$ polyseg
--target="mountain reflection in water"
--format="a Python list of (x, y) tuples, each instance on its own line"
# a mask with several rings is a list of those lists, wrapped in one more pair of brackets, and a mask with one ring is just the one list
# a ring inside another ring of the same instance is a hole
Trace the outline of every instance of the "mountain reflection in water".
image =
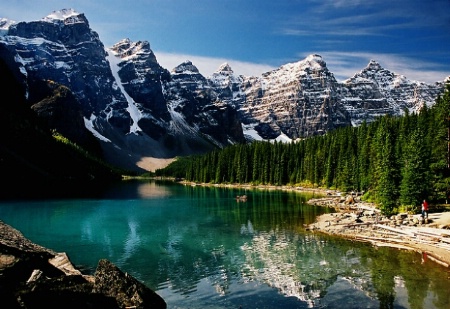
[[(48, 200), (0, 201), (0, 219), (16, 228), (33, 241), (54, 250), (67, 252), (73, 262), (87, 272), (93, 272), (99, 259), (106, 258), (153, 289), (166, 300), (169, 308), (282, 308), (450, 308), (450, 285), (448, 269), (423, 259), (420, 254), (388, 248), (374, 248), (369, 245), (306, 231), (304, 225), (314, 222), (316, 216), (331, 210), (304, 204), (310, 196), (293, 192), (266, 190), (225, 189), (213, 187), (185, 186), (162, 182), (140, 182), (128, 181), (104, 190), (99, 196)], [(246, 202), (237, 202), (235, 196), (244, 194), (248, 196)]]

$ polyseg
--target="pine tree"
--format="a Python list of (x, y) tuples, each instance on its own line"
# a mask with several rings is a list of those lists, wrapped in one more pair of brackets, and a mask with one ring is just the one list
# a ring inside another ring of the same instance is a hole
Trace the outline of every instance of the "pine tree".
[(408, 143), (404, 153), (402, 176), (402, 181), (400, 187), (400, 202), (404, 205), (417, 206), (424, 198), (428, 198), (428, 192), (430, 192), (429, 181), (428, 162), (429, 152), (425, 142), (424, 134), (419, 127), (410, 135)]
[(371, 176), (370, 169), (370, 145), (372, 141), (372, 137), (369, 133), (368, 127), (366, 122), (364, 121), (362, 125), (358, 128), (357, 137), (358, 146), (356, 151), (357, 169), (358, 176), (357, 180), (357, 184), (358, 190), (367, 190), (370, 186), (371, 182), (370, 177)]
[(329, 188), (330, 188), (336, 185), (335, 179), (336, 177), (336, 154), (338, 153), (335, 139), (333, 139), (329, 138), (329, 150), (327, 154), (325, 173), (325, 185)]
[(252, 150), (253, 148), (252, 154), (253, 158), (252, 159), (253, 163), (252, 168), (252, 174), (251, 181), (254, 182), (259, 183), (261, 179), (261, 171), (262, 167), (261, 160), (261, 147), (262, 147), (260, 142), (254, 142), (252, 146)]
[(431, 197), (436, 201), (447, 200), (450, 192), (449, 146), (450, 126), (450, 84), (432, 108), (424, 107), (419, 114), (409, 113), (406, 109), (403, 117), (383, 116), (368, 124), (364, 123), (356, 128), (349, 127), (330, 131), (324, 136), (310, 137), (296, 143), (289, 144), (264, 142), (255, 142), (245, 145), (233, 145), (204, 156), (195, 156), (188, 158), (182, 165), (174, 166), (172, 172), (179, 174), (180, 166), (183, 166), (186, 178), (194, 181), (255, 183), (270, 184), (299, 184), (305, 182), (342, 190), (358, 189), (371, 192), (372, 201), (379, 203), (384, 213), (393, 212), (398, 204), (415, 205), (423, 198)]
[(431, 110), (433, 114), (429, 126), (430, 153), (430, 180), (433, 184), (433, 198), (437, 201), (444, 203), (450, 203), (450, 164), (449, 160), (450, 152), (450, 84), (447, 84), (444, 94), (437, 99), (435, 104)]
[(397, 199), (398, 185), (396, 182), (398, 170), (395, 164), (394, 149), (394, 137), (390, 127), (389, 128), (390, 117), (383, 117), (381, 124), (378, 129), (377, 136), (378, 142), (377, 142), (379, 149), (378, 148), (379, 163), (378, 170), (379, 180), (377, 190), (377, 197), (382, 212), (387, 215), (392, 214), (397, 204)]

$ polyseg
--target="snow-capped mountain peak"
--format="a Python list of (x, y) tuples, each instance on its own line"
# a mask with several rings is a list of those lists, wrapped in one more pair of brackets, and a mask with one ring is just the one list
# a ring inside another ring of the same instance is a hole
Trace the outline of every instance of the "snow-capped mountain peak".
[(383, 70), (383, 69), (379, 63), (375, 60), (371, 59), (369, 63), (366, 68), (366, 70), (370, 70), (375, 71)]
[(394, 80), (401, 76), (388, 70), (383, 68), (378, 62), (374, 60), (370, 60), (370, 61), (366, 67), (352, 77), (344, 81), (344, 84), (349, 84), (357, 82), (358, 83), (375, 83), (381, 87), (385, 88), (392, 84)]
[(280, 70), (283, 71), (289, 71), (298, 73), (302, 72), (313, 71), (321, 71), (325, 69), (327, 69), (326, 64), (326, 63), (320, 55), (316, 54), (311, 54), (305, 58), (296, 62), (283, 65), (278, 69), (270, 72), (272, 72)]
[(205, 151), (217, 145), (221, 147), (232, 143), (245, 141), (244, 130), (251, 131), (251, 139), (277, 140), (283, 135), (293, 140), (327, 132), (339, 127), (359, 124), (385, 114), (398, 115), (405, 109), (417, 110), (425, 104), (430, 105), (443, 90), (443, 82), (432, 85), (410, 81), (405, 77), (386, 70), (377, 62), (372, 59), (365, 68), (343, 83), (337, 82), (321, 55), (312, 54), (299, 61), (286, 64), (276, 69), (258, 76), (247, 77), (235, 74), (228, 63), (224, 63), (209, 77), (205, 78), (191, 61), (187, 60), (175, 67), (171, 72), (160, 66), (147, 41), (133, 42), (129, 39), (123, 39), (110, 48), (105, 48), (95, 31), (91, 30), (85, 16), (72, 9), (65, 9), (52, 13), (40, 21), (16, 23), (11, 28), (8, 21), (0, 20), (5, 35), (0, 36), (0, 45), (9, 64), (22, 72), (31, 101), (42, 94), (40, 81), (51, 80), (68, 88), (77, 99), (86, 128), (102, 142), (109, 159), (114, 163), (120, 159), (126, 168), (132, 168), (128, 163), (136, 164), (146, 157), (165, 158)]
[(130, 39), (129, 38), (125, 38), (121, 40), (120, 41), (113, 45), (111, 49), (116, 49), (120, 52), (129, 48), (132, 43)]
[(12, 20), (5, 18), (0, 18), (0, 31), (2, 31), (4, 32), (8, 30), (11, 25), (16, 24), (16, 22)]
[(61, 9), (63, 10), (53, 11), (53, 12), (42, 19), (44, 21), (50, 22), (57, 21), (63, 21), (69, 18), (71, 18), (72, 19), (82, 14), (79, 13), (73, 9)]
[(321, 55), (317, 54), (311, 54), (307, 56), (302, 62), (306, 63), (312, 66), (317, 66), (317, 65), (321, 67), (326, 67), (326, 64)]
[(240, 95), (239, 85), (242, 83), (242, 78), (234, 73), (230, 65), (225, 62), (208, 78), (211, 83), (216, 90), (219, 94), (219, 97), (226, 93), (230, 96), (234, 98)]
[(130, 39), (126, 38), (113, 45), (110, 49), (113, 52), (119, 57), (123, 59), (128, 58), (135, 58), (144, 55), (148, 55), (153, 61), (157, 61), (150, 47), (150, 43), (148, 41), (144, 41), (132, 42)]
[(190, 60), (187, 60), (182, 63), (174, 68), (173, 67), (172, 74), (190, 74), (188, 73), (195, 74), (199, 74), (199, 70), (198, 69)]
[(220, 66), (216, 71), (216, 73), (223, 72), (229, 73), (233, 73), (233, 71), (230, 65), (226, 62), (221, 65)]
[(279, 68), (269, 72), (262, 75), (265, 80), (265, 84), (273, 84), (273, 82), (281, 81), (281, 83), (291, 83), (292, 81), (296, 81), (310, 75), (314, 78), (323, 78), (324, 76), (333, 75), (327, 68), (326, 63), (320, 55), (316, 54), (311, 54), (304, 59), (296, 62), (283, 65)]

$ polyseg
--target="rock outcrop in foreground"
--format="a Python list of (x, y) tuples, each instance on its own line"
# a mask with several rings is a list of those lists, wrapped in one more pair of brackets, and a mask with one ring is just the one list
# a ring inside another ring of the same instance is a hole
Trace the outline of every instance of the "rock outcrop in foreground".
[(0, 307), (5, 308), (122, 308), (167, 308), (166, 303), (160, 296), (130, 275), (124, 273), (111, 262), (104, 259), (99, 262), (94, 276), (84, 275), (73, 266), (65, 253), (57, 253), (33, 243), (22, 235), (19, 231), (0, 221)]

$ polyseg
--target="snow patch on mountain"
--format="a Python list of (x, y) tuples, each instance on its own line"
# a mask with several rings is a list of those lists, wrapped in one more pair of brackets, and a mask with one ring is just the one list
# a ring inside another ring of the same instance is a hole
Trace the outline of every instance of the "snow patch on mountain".
[(169, 104), (169, 111), (171, 115), (170, 128), (171, 132), (177, 133), (183, 135), (198, 135), (198, 130), (187, 123), (185, 118), (184, 115), (176, 111), (176, 106), (182, 102), (172, 102), (172, 104)]
[(244, 135), (248, 141), (262, 141), (264, 140), (255, 129), (258, 123), (253, 123), (251, 124), (242, 124), (242, 127)]
[(293, 139), (292, 139), (286, 135), (287, 134), (282, 133), (274, 139), (266, 139), (261, 136), (255, 128), (258, 124), (259, 123), (253, 123), (249, 124), (242, 124), (242, 127), (244, 135), (248, 141), (268, 141), (272, 142), (276, 141), (278, 142), (289, 143), (293, 142)]
[(135, 60), (140, 63), (140, 56), (148, 54), (144, 47), (148, 47), (149, 43), (145, 41), (145, 42), (140, 41), (136, 42), (133, 42), (128, 38), (122, 40), (117, 43), (109, 50), (113, 51), (116, 57), (121, 58), (121, 61)]
[[(258, 76), (244, 76), (235, 74), (229, 64), (224, 63), (210, 76), (205, 78), (191, 61), (187, 60), (170, 71), (160, 66), (147, 41), (132, 42), (128, 39), (122, 40), (106, 50), (98, 36), (89, 26), (87, 19), (81, 14), (72, 9), (56, 11), (39, 21), (14, 24), (0, 19), (0, 27), (9, 33), (0, 37), (0, 42), (11, 55), (29, 83), (39, 80), (52, 80), (71, 89), (80, 104), (86, 127), (101, 141), (109, 142), (108, 150), (117, 147), (124, 151), (119, 153), (139, 158), (163, 153), (167, 156), (185, 155), (210, 150), (216, 145), (222, 147), (233, 143), (257, 140), (283, 141), (287, 142), (310, 136), (323, 134), (337, 128), (351, 125), (356, 126), (365, 121), (369, 122), (382, 115), (400, 115), (405, 108), (417, 112), (424, 104), (432, 105), (443, 89), (443, 84), (432, 85), (408, 80), (405, 76), (399, 75), (385, 69), (374, 59), (360, 72), (343, 82), (337, 82), (321, 55), (313, 54), (299, 61), (287, 64)], [(33, 84), (30, 93), (30, 98), (37, 87)], [(117, 157), (117, 153), (112, 152), (111, 158)]]
[(275, 140), (279, 142), (286, 143), (291, 143), (293, 140), (283, 133), (281, 133)]
[(90, 118), (90, 119), (85, 118), (85, 117), (83, 118), (85, 126), (95, 137), (102, 141), (110, 143), (112, 141), (110, 140), (98, 132), (95, 128), (95, 127), (94, 123), (97, 117), (96, 116), (92, 114)]
[(0, 18), (0, 36), (3, 36), (7, 34), (8, 30), (12, 25), (16, 24), (16, 22), (12, 20), (5, 18)]
[(218, 93), (220, 98), (227, 97), (231, 96), (231, 104), (233, 105), (241, 99), (245, 95), (242, 89), (242, 85), (244, 78), (235, 74), (231, 67), (228, 63), (223, 63), (212, 75), (208, 77), (208, 81), (212, 86)]
[(118, 73), (119, 69), (120, 58), (118, 58), (116, 53), (111, 50), (107, 50), (107, 59), (110, 65), (112, 73), (115, 79), (115, 86), (118, 86), (120, 90), (125, 97), (128, 103), (127, 111), (130, 115), (132, 120), (132, 124), (131, 124), (129, 133), (136, 133), (143, 130), (138, 126), (138, 121), (142, 118), (142, 114), (136, 106), (136, 102), (134, 100), (127, 92), (124, 88), (121, 80)]
[(68, 22), (72, 23), (83, 22), (84, 24), (84, 20), (77, 17), (81, 15), (81, 14), (70, 7), (69, 9), (65, 9), (54, 11), (46, 17), (42, 18), (42, 21), (51, 22), (60, 21), (64, 21), (69, 20)]
[(187, 74), (192, 75), (201, 75), (198, 69), (190, 60), (189, 60), (184, 61), (184, 62), (172, 69), (171, 74), (174, 75), (178, 75), (182, 74), (185, 75)]

